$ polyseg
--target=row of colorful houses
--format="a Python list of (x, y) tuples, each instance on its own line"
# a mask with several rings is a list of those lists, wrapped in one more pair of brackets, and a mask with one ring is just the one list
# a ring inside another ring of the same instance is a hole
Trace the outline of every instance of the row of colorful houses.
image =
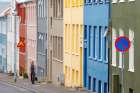
[[(63, 84), (67, 87), (78, 88), (84, 88), (89, 91), (97, 93), (123, 93), (122, 88), (126, 90), (124, 93), (138, 93), (139, 91), (138, 86), (140, 85), (138, 73), (139, 69), (138, 65), (139, 51), (134, 51), (134, 46), (138, 48), (139, 47), (138, 38), (138, 34), (133, 34), (139, 32), (133, 30), (138, 30), (139, 16), (139, 11), (133, 11), (133, 9), (138, 9), (138, 3), (140, 3), (138, 0), (127, 0), (129, 1), (121, 0), (117, 1), (117, 0), (58, 0), (28, 0), (24, 2), (17, 2), (17, 7), (16, 5), (17, 13), (17, 31), (17, 45), (23, 44), (26, 47), (18, 48), (16, 49), (17, 71), (19, 76), (23, 76), (25, 72), (30, 76), (30, 63), (34, 61), (36, 69), (36, 74), (39, 80), (44, 81), (51, 82), (55, 84)], [(14, 72), (14, 50), (14, 29), (11, 27), (3, 27), (9, 25), (13, 22), (12, 17), (10, 13), (6, 11), (7, 15), (3, 15), (0, 19), (0, 68), (5, 72)], [(122, 87), (121, 74), (121, 62), (122, 55), (115, 48), (115, 42), (116, 38), (123, 35), (128, 36), (131, 42), (131, 46), (129, 52), (127, 52), (125, 58), (127, 63), (125, 67), (129, 65), (129, 69), (124, 72), (125, 79), (126, 77), (124, 86)], [(4, 19), (7, 18), (6, 22), (2, 23)], [(7, 31), (6, 28), (11, 28)], [(124, 35), (124, 28), (126, 33)], [(117, 65), (119, 62), (119, 66)]]

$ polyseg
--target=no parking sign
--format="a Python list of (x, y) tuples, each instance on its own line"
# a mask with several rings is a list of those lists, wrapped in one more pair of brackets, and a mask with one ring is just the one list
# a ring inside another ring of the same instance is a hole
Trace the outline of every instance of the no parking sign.
[(130, 46), (130, 42), (129, 38), (128, 38), (124, 36), (121, 36), (117, 38), (115, 42), (115, 46), (117, 50), (117, 51), (125, 53), (123, 52), (125, 52), (129, 50)]

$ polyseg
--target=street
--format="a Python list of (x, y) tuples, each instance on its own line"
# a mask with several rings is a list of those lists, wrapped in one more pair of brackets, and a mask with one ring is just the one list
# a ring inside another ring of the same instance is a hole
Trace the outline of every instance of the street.
[(25, 89), (21, 88), (11, 85), (10, 85), (6, 83), (0, 82), (0, 93), (34, 93), (32, 92), (31, 92)]
[(20, 79), (19, 77), (16, 83), (13, 81), (13, 77), (12, 76), (8, 76), (7, 74), (0, 73), (0, 93), (88, 93), (88, 92), (82, 89), (77, 90), (73, 88), (66, 88), (63, 86), (56, 85), (43, 82), (42, 83), (38, 83), (36, 82), (33, 86), (33, 83), (32, 85), (29, 79)]

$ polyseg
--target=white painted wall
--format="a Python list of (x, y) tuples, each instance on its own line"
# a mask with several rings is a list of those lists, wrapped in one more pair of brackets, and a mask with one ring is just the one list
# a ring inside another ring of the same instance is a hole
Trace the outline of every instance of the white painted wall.
[[(14, 33), (15, 35), (14, 31), (14, 27), (12, 26), (13, 22), (13, 16), (9, 16), (8, 19), (8, 23), (10, 24), (8, 24), (7, 39), (7, 71), (9, 72), (10, 71), (14, 72), (14, 57), (15, 59), (14, 50)], [(19, 71), (19, 52), (18, 48), (16, 48), (17, 52), (16, 50), (16, 58), (17, 62), (16, 60), (17, 65), (17, 69), (16, 67), (17, 71)], [(17, 29), (17, 32), (16, 30), (17, 34), (17, 44), (19, 40), (19, 32), (18, 34), (19, 30), (19, 23), (17, 19), (17, 27), (16, 25)]]

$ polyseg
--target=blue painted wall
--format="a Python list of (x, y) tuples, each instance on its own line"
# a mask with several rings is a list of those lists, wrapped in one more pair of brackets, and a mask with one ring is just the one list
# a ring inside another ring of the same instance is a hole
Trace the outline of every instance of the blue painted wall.
[[(96, 93), (109, 93), (107, 92), (108, 90), (108, 50), (106, 44), (107, 46), (107, 40), (105, 36), (104, 38), (105, 30), (106, 32), (108, 28), (109, 18), (109, 2), (106, 0), (99, 0), (104, 2), (102, 2), (102, 3), (97, 0), (85, 0), (84, 11), (84, 66), (83, 64), (84, 72), (84, 87), (88, 90), (92, 91), (96, 91)], [(98, 2), (93, 2), (96, 1)]]
[(7, 72), (7, 59), (6, 55), (8, 54), (6, 54), (7, 44), (7, 17), (0, 17), (0, 71)]

